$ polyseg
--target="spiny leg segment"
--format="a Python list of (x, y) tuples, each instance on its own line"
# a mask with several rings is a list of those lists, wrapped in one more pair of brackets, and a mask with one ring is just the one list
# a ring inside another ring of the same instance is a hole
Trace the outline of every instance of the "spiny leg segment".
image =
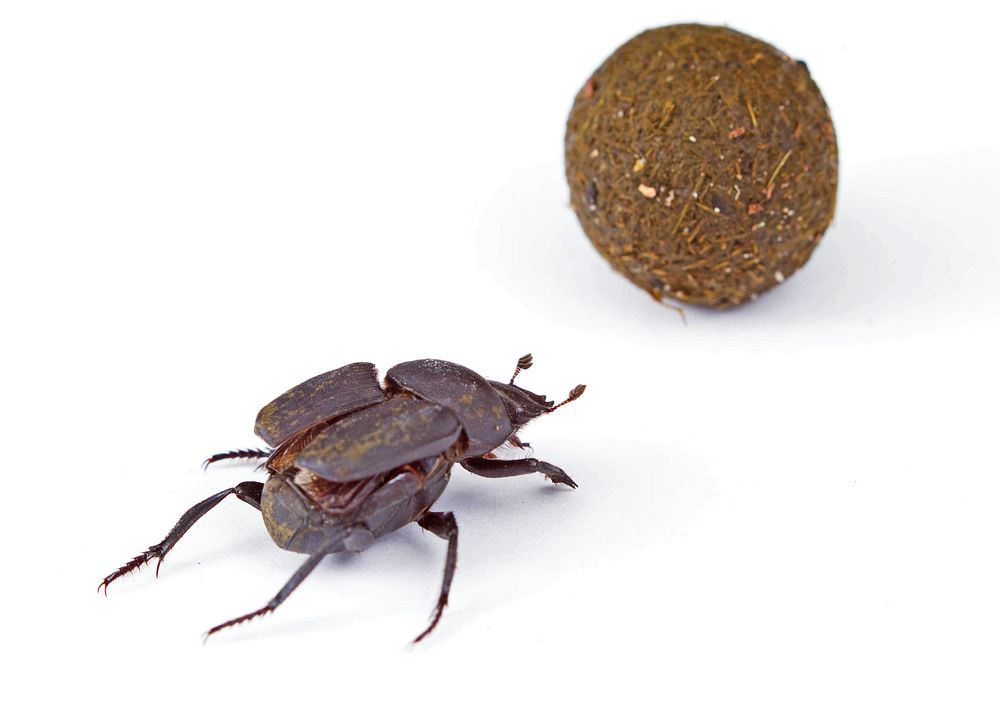
[(254, 449), (241, 449), (215, 454), (209, 457), (203, 462), (202, 466), (205, 470), (210, 465), (219, 461), (234, 459), (255, 459), (268, 458), (271, 454), (273, 450)]
[(189, 529), (203, 516), (228, 496), (235, 493), (238, 498), (260, 510), (263, 483), (247, 481), (213, 495), (195, 505), (185, 512), (162, 541), (152, 546), (104, 578), (97, 588), (99, 592), (103, 589), (106, 595), (108, 585), (120, 577), (139, 568), (153, 559), (157, 559), (156, 576), (165, 556)]
[(445, 569), (439, 598), (429, 626), (412, 642), (417, 643), (424, 639), (437, 625), (448, 602), (448, 597), (457, 564), (458, 525), (452, 512), (443, 513), (428, 512), (416, 521), (423, 528), (446, 540), (448, 544)]
[(315, 568), (322, 559), (328, 554), (324, 549), (313, 554), (306, 560), (281, 589), (266, 605), (250, 613), (240, 616), (211, 628), (204, 636), (205, 641), (213, 634), (227, 627), (234, 626), (274, 611), (305, 579)]

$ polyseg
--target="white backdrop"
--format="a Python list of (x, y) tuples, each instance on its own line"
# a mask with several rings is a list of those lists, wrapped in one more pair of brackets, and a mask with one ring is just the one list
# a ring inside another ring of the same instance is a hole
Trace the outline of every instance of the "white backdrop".
[[(998, 261), (995, 18), (967, 3), (827, 8), (739, 3), (573, 3), (438, 4), (14, 2), (0, 8), (0, 237), (3, 241), (3, 412), (7, 483), (3, 518), (5, 695), (18, 706), (63, 703), (161, 707), (517, 707), (996, 707), (1000, 628), (997, 544)], [(609, 269), (587, 242), (570, 209), (562, 169), (563, 125), (576, 90), (611, 50), (646, 27), (691, 20), (732, 25), (807, 61), (833, 112), (841, 149), (841, 186), (836, 221), (806, 268), (754, 304), (724, 314), (687, 308), (688, 325)], [(578, 491), (556, 490), (538, 477), (490, 481), (457, 470), (437, 509), (455, 511), (462, 532), (452, 602), (435, 634), (411, 648), (437, 596), (446, 545), (411, 525), (363, 554), (325, 561), (276, 614), (201, 642), (201, 631), (267, 602), (302, 560), (272, 545), (254, 509), (227, 500), (175, 547), (156, 580), (148, 568), (96, 595), (102, 576), (161, 537), (189, 505), (254, 473), (232, 464), (202, 472), (200, 460), (219, 449), (256, 445), (251, 426), (259, 406), (300, 380), (348, 362), (441, 357), (502, 379), (529, 350), (537, 362), (522, 384), (555, 397), (584, 381), (586, 396), (526, 431), (537, 456), (561, 465), (581, 484)]]

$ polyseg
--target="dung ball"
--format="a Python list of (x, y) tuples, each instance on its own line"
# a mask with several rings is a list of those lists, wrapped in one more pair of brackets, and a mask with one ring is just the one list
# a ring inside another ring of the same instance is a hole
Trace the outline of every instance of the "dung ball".
[(689, 303), (724, 308), (746, 302), (784, 281), (805, 264), (833, 218), (838, 170), (837, 143), (829, 110), (805, 63), (792, 59), (769, 44), (729, 28), (688, 24), (648, 30), (619, 47), (586, 81), (576, 96), (568, 121), (565, 143), (566, 171), (573, 209), (591, 242), (614, 268), (659, 300), (666, 297)]

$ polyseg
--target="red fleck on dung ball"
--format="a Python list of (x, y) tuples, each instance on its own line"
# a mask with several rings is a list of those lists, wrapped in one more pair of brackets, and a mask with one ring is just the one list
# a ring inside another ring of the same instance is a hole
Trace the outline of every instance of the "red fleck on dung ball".
[(566, 170), (573, 208), (591, 242), (614, 268), (659, 300), (665, 297), (723, 309), (752, 299), (785, 280), (805, 264), (834, 216), (838, 166), (836, 138), (828, 107), (803, 62), (796, 61), (762, 41), (728, 28), (688, 24), (647, 30), (618, 48), (584, 83), (570, 112), (565, 142)]

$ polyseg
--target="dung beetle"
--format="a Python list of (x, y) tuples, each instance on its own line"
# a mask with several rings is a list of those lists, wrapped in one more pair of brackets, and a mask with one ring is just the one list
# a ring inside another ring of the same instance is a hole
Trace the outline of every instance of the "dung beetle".
[(209, 457), (204, 465), (227, 459), (266, 459), (267, 482), (245, 481), (205, 499), (188, 510), (163, 539), (104, 578), (97, 591), (156, 558), (157, 574), (165, 556), (197, 520), (231, 494), (261, 511), (266, 529), (278, 547), (309, 556), (266, 606), (211, 628), (204, 637), (275, 610), (328, 554), (345, 551), (361, 552), (382, 536), (413, 522), (448, 542), (441, 592), (429, 625), (413, 642), (419, 642), (436, 627), (446, 606), (457, 560), (458, 527), (453, 513), (429, 511), (446, 487), (455, 461), (476, 475), (494, 479), (540, 472), (552, 482), (574, 488), (578, 486), (561, 468), (534, 458), (502, 459), (493, 452), (506, 445), (526, 449), (517, 432), (534, 418), (553, 411), (583, 395), (584, 385), (577, 385), (559, 405), (514, 383), (518, 374), (532, 366), (531, 354), (521, 357), (509, 382), (489, 381), (467, 367), (443, 360), (425, 359), (401, 363), (389, 369), (382, 384), (372, 363), (355, 363), (318, 375), (287, 391), (259, 410), (254, 431), (271, 448), (234, 450)]

